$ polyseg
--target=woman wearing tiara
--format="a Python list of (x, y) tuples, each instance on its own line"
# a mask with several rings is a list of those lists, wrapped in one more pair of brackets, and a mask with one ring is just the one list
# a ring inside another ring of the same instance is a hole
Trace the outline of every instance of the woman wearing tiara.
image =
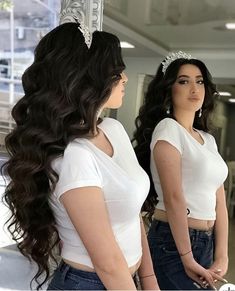
[(143, 289), (158, 289), (144, 228), (140, 215), (140, 211), (149, 189), (149, 178), (140, 166), (125, 130), (119, 122), (110, 118), (100, 119), (99, 114), (105, 108), (120, 108), (127, 78), (124, 72), (125, 66), (122, 59), (119, 39), (111, 33), (95, 31), (91, 37), (85, 26), (78, 23), (63, 23), (43, 37), (36, 48), (34, 62), (25, 72), (22, 79), (25, 92), (25, 96), (14, 106), (12, 113), (16, 126), (6, 139), (6, 144), (10, 157), (5, 169), (11, 180), (5, 191), (5, 200), (12, 213), (10, 230), (18, 244), (20, 250), (23, 254), (37, 263), (38, 271), (34, 278), (40, 287), (50, 277), (50, 264), (55, 257), (55, 248), (60, 246), (61, 262), (53, 274), (48, 289), (53, 290), (136, 290), (135, 281), (137, 271)]
[(149, 244), (153, 262), (159, 285), (162, 290), (187, 290), (215, 288), (216, 280), (226, 281), (223, 277), (227, 271), (228, 263), (228, 222), (223, 183), (227, 175), (227, 168), (218, 151), (214, 137), (209, 132), (209, 117), (214, 107), (216, 88), (204, 63), (181, 51), (177, 53), (172, 53), (161, 63), (155, 76), (148, 88), (143, 105), (136, 120), (137, 129), (134, 135), (135, 151), (140, 164), (152, 178), (152, 185), (144, 207), (151, 214), (155, 214), (148, 234)]

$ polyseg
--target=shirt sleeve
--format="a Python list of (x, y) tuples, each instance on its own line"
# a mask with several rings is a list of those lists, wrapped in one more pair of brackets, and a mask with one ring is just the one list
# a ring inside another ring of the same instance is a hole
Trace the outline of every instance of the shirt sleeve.
[(59, 171), (59, 179), (56, 186), (55, 191), (54, 191), (57, 198), (59, 199), (62, 194), (69, 190), (81, 187), (96, 186), (102, 188), (103, 184), (102, 177), (97, 163), (94, 157), (91, 152), (87, 149), (81, 147), (74, 142), (74, 144), (70, 145), (65, 151), (61, 164)]
[(151, 150), (153, 150), (158, 140), (166, 141), (167, 142), (176, 148), (180, 153), (182, 156), (183, 150), (183, 144), (184, 146), (183, 138), (182, 129), (178, 123), (174, 120), (169, 118), (167, 118), (158, 123), (153, 132), (150, 146)]

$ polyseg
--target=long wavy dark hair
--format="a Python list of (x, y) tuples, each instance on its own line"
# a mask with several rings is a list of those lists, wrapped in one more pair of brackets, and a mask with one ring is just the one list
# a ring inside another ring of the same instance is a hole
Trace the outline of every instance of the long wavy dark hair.
[[(91, 46), (89, 50), (84, 41), (84, 37), (78, 28), (79, 24), (73, 23), (66, 23), (57, 27), (42, 38), (35, 50), (35, 58), (33, 64), (24, 72), (22, 79), (25, 96), (17, 102), (12, 111), (12, 115), (15, 121), (16, 125), (12, 132), (6, 137), (6, 148), (9, 154), (9, 159), (2, 169), (2, 173), (11, 179), (5, 190), (4, 200), (11, 212), (8, 228), (17, 244), (22, 254), (37, 263), (38, 270), (31, 282), (35, 280), (38, 285), (36, 289), (40, 289), (50, 276), (50, 260), (55, 260), (54, 249), (58, 249), (60, 240), (55, 223), (55, 219), (49, 203), (49, 198), (58, 180), (58, 176), (51, 166), (53, 160), (57, 157), (62, 156), (68, 143), (75, 138), (94, 134), (97, 121), (97, 112), (109, 97), (112, 89), (121, 78), (121, 74), (125, 67), (121, 54), (121, 49), (119, 39), (110, 33), (94, 31)], [(46, 275), (41, 279), (42, 274)]]
[[(199, 119), (199, 114), (196, 113), (193, 125), (196, 128), (208, 132), (210, 127), (210, 115), (214, 108), (215, 100), (214, 95), (217, 94), (216, 87), (212, 82), (212, 78), (206, 66), (202, 61), (195, 59), (185, 59), (181, 58), (174, 61), (169, 65), (165, 73), (162, 72), (162, 64), (160, 64), (156, 74), (150, 83), (144, 99), (144, 102), (135, 121), (136, 129), (134, 133), (132, 142), (139, 162), (140, 164), (149, 175), (151, 184), (148, 196), (141, 210), (149, 212), (149, 219), (152, 215), (155, 207), (158, 201), (157, 198), (157, 194), (154, 188), (150, 168), (150, 145), (153, 131), (157, 124), (163, 119), (167, 117), (175, 119), (172, 108), (172, 87), (177, 78), (177, 75), (181, 66), (187, 64), (191, 64), (197, 66), (200, 70), (203, 77), (205, 89), (205, 95), (204, 102), (202, 106), (202, 115)], [(170, 113), (166, 114), (169, 109)]]

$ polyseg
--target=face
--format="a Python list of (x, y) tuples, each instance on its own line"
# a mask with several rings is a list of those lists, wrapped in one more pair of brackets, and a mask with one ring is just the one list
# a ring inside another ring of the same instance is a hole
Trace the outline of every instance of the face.
[(174, 112), (184, 111), (188, 111), (195, 112), (201, 108), (204, 100), (205, 94), (205, 90), (203, 78), (200, 70), (196, 65), (186, 64), (181, 66), (179, 71), (175, 82), (172, 87), (172, 98), (173, 108)]
[(117, 85), (112, 88), (111, 94), (109, 98), (106, 103), (105, 103), (103, 108), (117, 109), (118, 108), (122, 105), (122, 99), (125, 93), (125, 84), (127, 83), (128, 79), (125, 73), (123, 71), (121, 74), (121, 78), (118, 82)]

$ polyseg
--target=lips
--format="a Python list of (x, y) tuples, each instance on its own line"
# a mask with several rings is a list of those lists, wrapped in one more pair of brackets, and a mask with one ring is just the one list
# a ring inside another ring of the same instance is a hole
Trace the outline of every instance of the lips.
[(194, 97), (190, 97), (189, 100), (192, 101), (196, 102), (200, 101), (200, 98)]

